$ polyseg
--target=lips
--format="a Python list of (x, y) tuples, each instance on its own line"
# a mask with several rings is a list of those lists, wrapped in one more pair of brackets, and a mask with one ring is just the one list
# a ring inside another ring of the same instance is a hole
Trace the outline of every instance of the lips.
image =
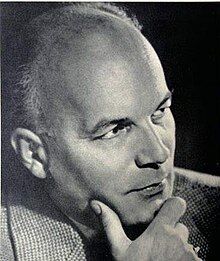
[(130, 190), (127, 194), (130, 193), (138, 193), (138, 194), (140, 193), (145, 195), (146, 196), (151, 196), (159, 193), (163, 191), (166, 185), (166, 179), (163, 179), (162, 181), (158, 183), (154, 183), (148, 186), (143, 187), (135, 189)]

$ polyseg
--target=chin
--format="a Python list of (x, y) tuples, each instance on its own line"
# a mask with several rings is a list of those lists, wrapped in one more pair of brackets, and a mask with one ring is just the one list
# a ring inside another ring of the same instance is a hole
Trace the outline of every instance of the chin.
[[(141, 211), (135, 215), (133, 215), (129, 216), (129, 219), (128, 219), (123, 222), (123, 226), (126, 234), (131, 240), (135, 240), (138, 237), (145, 231), (156, 215), (160, 208), (159, 204), (158, 206), (152, 209), (146, 208), (145, 211)], [(163, 204), (162, 202), (161, 205)]]
[(131, 240), (135, 240), (138, 237), (144, 232), (155, 217), (166, 200), (167, 199), (171, 196), (171, 192), (169, 196), (168, 193), (166, 196), (161, 198), (162, 199), (152, 201), (144, 208), (137, 210), (137, 212), (131, 215), (126, 219), (124, 219), (122, 223), (126, 234)]
[(138, 203), (136, 205), (132, 210), (124, 214), (125, 215), (121, 217), (122, 222), (125, 226), (144, 225), (145, 227), (151, 223), (154, 218), (166, 200), (172, 196), (173, 186), (172, 178), (168, 181), (168, 185), (161, 194), (159, 194)]
[(167, 199), (160, 199), (152, 202), (147, 206), (140, 208), (135, 212), (137, 213), (133, 213), (123, 220), (123, 224), (126, 226), (140, 225), (140, 224), (144, 225), (148, 225), (152, 221), (159, 210), (165, 201)]

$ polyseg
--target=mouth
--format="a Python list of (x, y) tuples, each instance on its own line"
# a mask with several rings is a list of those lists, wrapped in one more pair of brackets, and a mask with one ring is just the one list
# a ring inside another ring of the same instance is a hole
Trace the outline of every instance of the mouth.
[(157, 183), (154, 183), (148, 186), (143, 187), (135, 189), (133, 189), (127, 192), (126, 194), (135, 193), (140, 193), (145, 195), (146, 196), (155, 196), (157, 194), (161, 193), (164, 189), (166, 185), (166, 179), (164, 178), (161, 182)]

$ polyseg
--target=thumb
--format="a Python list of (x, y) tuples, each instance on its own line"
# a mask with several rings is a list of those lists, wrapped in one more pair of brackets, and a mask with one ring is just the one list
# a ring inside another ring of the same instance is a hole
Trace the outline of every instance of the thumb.
[(103, 225), (103, 227), (111, 247), (112, 254), (114, 257), (121, 256), (124, 254), (131, 243), (130, 239), (127, 237), (122, 227), (122, 225), (117, 214), (111, 209), (108, 206), (101, 202), (96, 200), (91, 201), (91, 206), (96, 215), (100, 216), (101, 221)]

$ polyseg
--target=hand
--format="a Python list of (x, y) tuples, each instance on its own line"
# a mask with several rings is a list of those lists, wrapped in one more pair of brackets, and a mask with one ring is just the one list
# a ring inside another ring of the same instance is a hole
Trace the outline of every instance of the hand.
[(189, 233), (187, 227), (180, 223), (177, 223), (186, 210), (186, 205), (184, 200), (180, 198), (174, 197), (166, 201), (153, 221), (148, 227), (136, 240), (132, 241), (127, 237), (123, 229), (119, 218), (115, 212), (106, 205), (99, 201), (95, 200), (91, 201), (91, 206), (95, 213), (100, 216), (102, 223), (110, 245), (112, 256), (118, 261), (147, 261), (151, 260), (158, 261), (196, 261), (200, 260), (194, 251), (193, 246), (187, 243)]

